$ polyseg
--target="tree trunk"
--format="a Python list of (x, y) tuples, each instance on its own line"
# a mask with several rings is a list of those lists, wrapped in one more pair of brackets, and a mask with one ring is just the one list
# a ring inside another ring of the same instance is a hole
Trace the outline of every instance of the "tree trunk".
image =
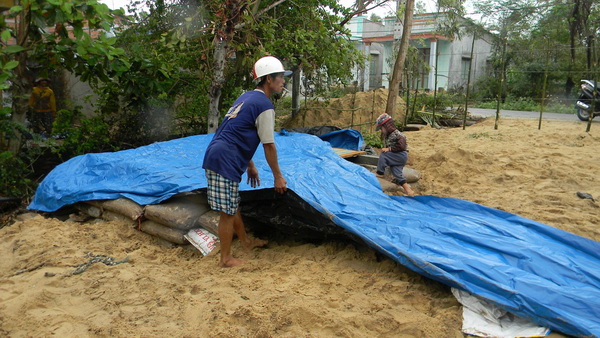
[[(221, 3), (222, 9), (217, 17), (218, 21), (213, 42), (214, 50), (213, 71), (211, 84), (209, 90), (209, 108), (207, 126), (207, 133), (215, 132), (218, 128), (220, 112), (219, 108), (222, 90), (225, 80), (225, 73), (226, 59), (229, 47), (229, 43), (235, 35), (236, 31), (245, 26), (244, 22), (238, 23), (243, 17), (242, 13), (246, 8), (249, 2), (238, 0), (226, 0)], [(254, 4), (252, 11), (255, 21), (264, 13), (286, 1), (287, 0), (278, 0), (265, 8), (261, 12), (257, 13), (260, 6), (260, 0), (257, 0)]]
[(538, 124), (538, 130), (541, 130), (542, 120), (544, 110), (546, 101), (546, 91), (548, 75), (549, 62), (550, 50), (550, 41), (551, 40), (547, 39), (547, 46), (546, 59), (544, 71), (544, 77), (542, 91), (541, 99), (540, 112)]
[(588, 77), (593, 80), (595, 80), (592, 74), (593, 73), (592, 68), (593, 63), (594, 63), (592, 55), (592, 51), (594, 43), (594, 37), (593, 35), (589, 35), (586, 39), (586, 51), (587, 67), (587, 71), (589, 75)]
[(214, 49), (213, 76), (209, 91), (210, 98), (209, 103), (208, 121), (207, 128), (207, 133), (212, 133), (217, 130), (219, 123), (219, 118), (220, 112), (219, 108), (222, 89), (225, 81), (224, 73), (225, 65), (225, 60), (227, 52), (227, 40), (220, 38), (218, 33), (213, 41)]
[[(29, 85), (26, 74), (27, 53), (24, 51), (15, 54), (15, 60), (19, 62), (18, 66), (15, 68), (11, 91), (12, 95), (12, 122), (22, 125), (26, 124), (25, 123), (28, 106), (28, 97), (27, 97)], [(16, 42), (20, 45), (26, 48), (29, 25), (29, 9), (27, 6), (17, 18)], [(9, 151), (17, 154), (20, 150), (22, 141), (21, 132), (14, 130), (14, 137), (9, 140)]]
[(470, 57), (467, 82), (465, 100), (465, 105), (463, 119), (463, 124), (462, 126), (464, 131), (466, 128), (466, 122), (468, 111), (468, 106), (470, 90), (471, 80), (471, 75), (473, 62), (474, 52), (474, 47), (476, 40), (476, 32), (474, 29), (473, 34), (473, 36), (470, 53)]
[(434, 80), (434, 103), (432, 113), (432, 122), (435, 124), (437, 105), (437, 95), (438, 85), (437, 81), (438, 77), (438, 69), (439, 49), (438, 51), (439, 45), (439, 41), (436, 41), (436, 50), (435, 59)]
[(505, 81), (506, 63), (506, 57), (507, 39), (505, 36), (502, 47), (501, 70), (498, 88), (497, 95), (497, 101), (495, 121), (494, 128), (496, 131), (498, 128), (498, 124), (500, 116), (500, 107), (503, 95), (504, 85)]
[(301, 66), (299, 65), (293, 69), (292, 82), (292, 117), (294, 117), (298, 114), (300, 107), (300, 74)]
[(404, 75), (403, 73), (406, 56), (408, 51), (410, 34), (411, 33), (413, 12), (414, 0), (406, 0), (406, 5), (404, 18), (403, 29), (398, 55), (394, 65), (392, 79), (390, 85), (387, 103), (385, 112), (390, 116), (394, 116), (394, 111), (396, 104), (396, 100), (398, 96), (399, 85)]

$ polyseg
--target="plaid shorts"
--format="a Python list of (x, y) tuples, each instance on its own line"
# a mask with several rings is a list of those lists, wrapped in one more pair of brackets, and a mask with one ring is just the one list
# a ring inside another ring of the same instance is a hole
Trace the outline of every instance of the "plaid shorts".
[(206, 175), (208, 183), (207, 195), (209, 204), (212, 210), (225, 212), (230, 215), (235, 215), (237, 211), (240, 201), (239, 186), (239, 182), (234, 182), (213, 171), (206, 169)]

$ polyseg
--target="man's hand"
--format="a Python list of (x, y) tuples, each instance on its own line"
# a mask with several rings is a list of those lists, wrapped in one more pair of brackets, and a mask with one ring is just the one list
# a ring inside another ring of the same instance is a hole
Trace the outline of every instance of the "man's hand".
[(392, 149), (390, 148), (382, 148), (381, 151), (384, 152), (388, 152)]
[(252, 188), (257, 188), (255, 187), (260, 186), (260, 180), (258, 171), (256, 167), (254, 166), (249, 166), (247, 170), (248, 180), (247, 178), (247, 183), (251, 185)]
[(274, 188), (277, 193), (282, 194), (286, 191), (287, 191), (287, 183), (284, 177), (283, 176), (279, 176), (274, 179)]

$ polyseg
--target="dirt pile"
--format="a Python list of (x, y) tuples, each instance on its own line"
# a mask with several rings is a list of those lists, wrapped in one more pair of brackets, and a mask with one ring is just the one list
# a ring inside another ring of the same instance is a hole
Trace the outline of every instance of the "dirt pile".
[[(353, 128), (358, 130), (365, 129), (372, 131), (374, 122), (377, 116), (385, 112), (389, 90), (387, 89), (376, 89), (376, 90), (365, 92), (358, 92), (354, 94), (348, 94), (340, 98), (336, 98), (325, 101), (311, 100), (307, 101), (306, 105), (295, 118), (291, 118), (283, 123), (283, 128), (288, 128), (309, 127), (326, 125), (335, 126), (342, 128)], [(394, 112), (393, 117), (397, 119), (403, 119), (405, 115), (405, 101), (398, 95)]]

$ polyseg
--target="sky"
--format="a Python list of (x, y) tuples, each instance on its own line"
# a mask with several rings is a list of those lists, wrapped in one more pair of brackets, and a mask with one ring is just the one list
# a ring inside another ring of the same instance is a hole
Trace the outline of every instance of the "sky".
[[(395, 12), (398, 1), (392, 0), (387, 3), (372, 11), (368, 12), (368, 16), (375, 14), (382, 18), (386, 16), (391, 13)], [(417, 3), (421, 2), (424, 6), (427, 12), (436, 12), (436, 0), (416, 0)], [(472, 0), (466, 0), (465, 6), (468, 14), (467, 16), (476, 19), (477, 15), (468, 15), (473, 12), (472, 5)], [(345, 6), (349, 7), (353, 5), (357, 0), (338, 0), (338, 2)]]
[[(384, 17), (390, 13), (395, 12), (396, 6), (397, 1), (392, 0), (387, 3), (374, 10), (373, 10), (368, 13), (369, 17), (373, 13), (381, 17)], [(130, 0), (100, 0), (100, 2), (104, 3), (108, 6), (113, 9), (122, 8), (126, 10)], [(424, 4), (427, 11), (430, 12), (434, 12), (436, 9), (436, 0), (415, 0)], [(345, 6), (349, 7), (353, 5), (357, 0), (338, 0), (338, 2)], [(467, 0), (467, 8), (469, 8), (469, 2), (471, 1)]]

